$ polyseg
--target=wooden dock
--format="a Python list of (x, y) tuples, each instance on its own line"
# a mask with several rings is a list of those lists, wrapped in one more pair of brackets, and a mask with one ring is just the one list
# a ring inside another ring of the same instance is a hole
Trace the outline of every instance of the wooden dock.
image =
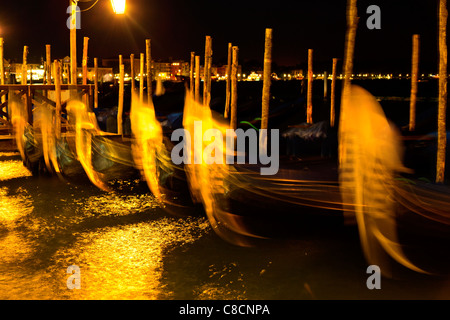
[[(26, 85), (16, 84), (10, 84), (6, 85), (0, 85), (0, 97), (6, 95), (7, 98), (5, 102), (0, 105), (0, 123), (6, 125), (10, 125), (10, 116), (8, 108), (8, 102), (11, 98), (11, 94), (17, 97), (24, 97), (27, 107), (29, 119), (32, 119), (32, 112), (35, 106), (41, 104), (46, 103), (56, 108), (56, 101), (49, 98), (49, 92), (56, 91), (56, 85), (50, 84), (51, 85), (39, 84)], [(74, 98), (82, 99), (87, 102), (88, 107), (92, 110), (93, 90), (94, 85), (79, 85), (81, 84), (74, 85), (62, 84), (60, 87), (62, 92), (69, 91), (70, 93), (70, 98), (63, 101), (61, 101), (61, 111), (64, 113), (68, 101)]]
[[(87, 104), (88, 108), (92, 111), (93, 101), (93, 91), (94, 85), (80, 85), (82, 84), (72, 85), (64, 84), (60, 85), (60, 90), (56, 90), (56, 85), (52, 84), (33, 84), (29, 85), (15, 84), (9, 84), (5, 85), (0, 85), (0, 97), (7, 96), (3, 103), (0, 104), (0, 150), (4, 147), (11, 148), (13, 129), (11, 121), (11, 111), (9, 107), (9, 103), (13, 98), (22, 99), (27, 107), (28, 122), (32, 125), (33, 119), (33, 111), (35, 107), (44, 104), (48, 104), (56, 110), (60, 110), (59, 118), (61, 122), (60, 130), (64, 131), (66, 122), (66, 110), (67, 102), (72, 99), (79, 99)], [(56, 95), (58, 91), (61, 96), (65, 96), (68, 98), (63, 101), (60, 96), (61, 106), (57, 108)]]

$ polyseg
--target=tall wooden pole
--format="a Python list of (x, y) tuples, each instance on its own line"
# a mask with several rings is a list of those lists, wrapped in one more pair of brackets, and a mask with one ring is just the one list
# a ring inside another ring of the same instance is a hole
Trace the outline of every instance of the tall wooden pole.
[(445, 178), (446, 145), (447, 141), (446, 132), (446, 118), (447, 96), (447, 57), (448, 57), (446, 40), (447, 20), (448, 16), (447, 5), (447, 0), (440, 0), (439, 3), (439, 91), (438, 114), (438, 135), (437, 158), (436, 181), (438, 183), (443, 183)]
[(4, 67), (4, 39), (0, 37), (0, 81), (1, 85), (3, 85), (5, 84)]
[(151, 64), (152, 60), (151, 55), (151, 41), (150, 39), (146, 39), (146, 60), (147, 82), (147, 103), (150, 105), (152, 102), (152, 79)]
[(200, 56), (195, 56), (195, 92), (194, 99), (196, 102), (200, 102), (200, 61)]
[(416, 105), (417, 99), (418, 83), (419, 61), (419, 34), (414, 34), (412, 40), (412, 61), (411, 84), (410, 108), (409, 131), (415, 131), (416, 121)]
[(191, 52), (190, 55), (190, 81), (189, 88), (191, 97), (194, 97), (194, 81), (195, 63), (195, 52)]
[(207, 83), (207, 87), (208, 91), (207, 98), (207, 103), (208, 107), (210, 105), (211, 95), (211, 77), (212, 61), (212, 57), (213, 53), (212, 48), (212, 39), (210, 36), (209, 41), (209, 46), (208, 44), (209, 49), (208, 53), (209, 57), (208, 62), (208, 71), (207, 78), (208, 76)]
[(135, 89), (135, 77), (134, 60), (134, 54), (131, 54), (130, 57), (130, 63), (131, 67), (130, 71), (131, 81), (131, 92), (134, 93)]
[(308, 124), (312, 124), (312, 94), (313, 74), (313, 49), (308, 49), (308, 78), (307, 99), (307, 122)]
[[(23, 54), (22, 75), (22, 85), (26, 85), (27, 83), (27, 63), (28, 47), (24, 45)], [(29, 86), (28, 89), (24, 97), (27, 108), (27, 121), (32, 122), (32, 110), (31, 91)], [(30, 76), (30, 82), (32, 79), (31, 78)]]
[(204, 87), (203, 96), (203, 104), (209, 107), (211, 96), (210, 92), (211, 88), (211, 75), (212, 53), (212, 40), (211, 36), (206, 36), (205, 45), (205, 52), (204, 73), (204, 80), (203, 89)]
[[(5, 84), (4, 67), (4, 42), (3, 38), (0, 37), (0, 84), (3, 85)], [(1, 100), (1, 103), (4, 103), (6, 100), (5, 96), (2, 96)]]
[(230, 105), (230, 101), (231, 95), (230, 91), (231, 83), (232, 56), (233, 52), (232, 51), (232, 43), (228, 43), (228, 55), (227, 59), (226, 78), (226, 101), (225, 105), (224, 118), (228, 118), (229, 111)]
[(353, 62), (355, 42), (358, 21), (357, 10), (357, 0), (347, 0), (347, 27), (345, 43), (344, 61), (343, 70), (344, 77), (341, 101), (340, 112), (340, 121), (343, 121), (345, 117), (345, 106), (348, 100), (350, 94), (351, 84), (351, 78), (353, 70)]
[(27, 61), (28, 47), (26, 46), (24, 46), (23, 52), (23, 56), (22, 73), (22, 85), (26, 85), (27, 83)]
[(272, 51), (272, 28), (266, 28), (265, 33), (265, 43), (264, 62), (263, 79), (263, 83), (262, 102), (261, 129), (268, 129), (269, 106), (270, 100), (271, 75)]
[(87, 83), (87, 70), (88, 52), (88, 43), (89, 39), (88, 37), (84, 37), (83, 46), (82, 68), (82, 81), (83, 85), (86, 85)]
[(146, 54), (142, 53), (140, 55), (140, 73), (139, 78), (140, 82), (139, 95), (139, 100), (141, 105), (143, 104), (144, 98), (144, 63), (145, 55)]
[(46, 84), (51, 84), (51, 80), (52, 76), (51, 68), (52, 64), (51, 59), (51, 45), (46, 45), (46, 61), (45, 68), (46, 80)]
[(330, 126), (333, 127), (335, 126), (335, 97), (336, 81), (337, 63), (338, 59), (333, 57), (332, 74), (331, 91), (331, 95), (330, 100), (331, 98), (330, 115)]
[(98, 58), (94, 58), (94, 107), (95, 109), (98, 108)]
[(55, 123), (54, 123), (56, 138), (59, 139), (61, 138), (61, 69), (60, 64), (58, 60), (54, 60), (54, 68), (53, 66), (54, 74), (53, 74), (55, 85), (55, 100), (56, 104), (55, 117), (54, 119)]
[(231, 112), (230, 125), (232, 129), (237, 129), (237, 83), (238, 61), (238, 47), (233, 45), (232, 50), (232, 59), (231, 82)]
[[(120, 53), (119, 58), (119, 78), (120, 76), (120, 67), (123, 63), (123, 57)], [(114, 78), (114, 83), (116, 83), (115, 79)]]
[(77, 22), (76, 20), (77, 14), (76, 10), (77, 6), (76, 2), (69, 0), (71, 8), (70, 41), (70, 71), (71, 79), (70, 83), (73, 85), (77, 85), (77, 62), (76, 37), (76, 30)]
[(124, 134), (123, 133), (123, 117), (124, 97), (124, 66), (122, 63), (119, 67), (119, 100), (118, 104), (117, 123), (117, 133), (120, 135)]

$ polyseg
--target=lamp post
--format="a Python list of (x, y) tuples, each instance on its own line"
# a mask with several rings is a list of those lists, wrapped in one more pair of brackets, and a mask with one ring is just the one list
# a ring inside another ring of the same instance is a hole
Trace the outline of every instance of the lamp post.
[[(90, 10), (92, 7), (96, 5), (99, 0), (69, 0), (70, 12), (71, 14), (70, 19), (70, 60), (71, 84), (76, 86), (77, 82), (77, 69), (76, 46), (76, 40), (77, 18), (78, 13)], [(126, 0), (111, 0), (111, 3), (114, 13), (119, 14), (124, 14), (126, 6)], [(77, 11), (78, 6), (78, 2), (91, 2), (95, 1), (93, 5), (86, 9)]]
[(76, 18), (77, 14), (76, 11), (77, 5), (77, 1), (75, 0), (70, 0), (71, 13), (70, 32), (70, 83), (74, 85), (78, 84), (77, 83), (77, 67), (76, 46), (76, 31), (77, 23)]

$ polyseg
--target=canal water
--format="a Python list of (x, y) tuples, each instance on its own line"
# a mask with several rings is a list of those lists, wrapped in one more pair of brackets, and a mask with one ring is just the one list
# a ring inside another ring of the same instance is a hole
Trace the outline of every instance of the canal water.
[[(157, 300), (259, 300), (360, 299), (450, 299), (450, 278), (446, 275), (426, 275), (400, 268), (392, 277), (381, 277), (381, 289), (368, 289), (367, 281), (371, 274), (367, 273), (368, 264), (363, 255), (356, 226), (336, 226), (335, 230), (316, 225), (307, 232), (283, 233), (283, 223), (276, 221), (272, 238), (256, 240), (250, 247), (238, 246), (228, 242), (217, 235), (206, 218), (202, 208), (192, 206), (179, 209), (176, 214), (160, 205), (149, 191), (147, 185), (135, 177), (113, 181), (113, 192), (104, 192), (96, 187), (86, 178), (66, 178), (62, 180), (56, 176), (32, 176), (23, 165), (18, 152), (0, 151), (0, 299), (18, 300), (29, 299), (134, 299)], [(401, 109), (388, 108), (390, 101), (384, 101), (388, 114), (399, 126), (404, 125), (403, 117), (395, 118), (399, 114), (407, 114), (407, 102), (401, 102)], [(80, 289), (68, 289), (68, 266), (79, 266)], [(371, 82), (371, 91), (377, 96), (395, 96), (386, 92), (385, 82)], [(166, 104), (166, 113), (173, 111), (167, 107), (184, 103), (178, 95)], [(328, 117), (328, 111), (315, 109), (315, 121)], [(240, 95), (243, 105), (252, 102), (252, 84), (248, 95)], [(170, 87), (161, 99), (171, 100)], [(250, 111), (248, 118), (238, 119), (251, 121), (254, 116)], [(260, 95), (260, 87), (255, 87), (255, 97)], [(275, 205), (272, 219), (278, 219)], [(294, 92), (299, 84), (291, 83)], [(295, 226), (289, 225), (289, 230), (295, 230)]]
[[(335, 231), (321, 230), (319, 226), (306, 235), (262, 239), (250, 247), (236, 246), (217, 236), (199, 208), (190, 209), (188, 214), (173, 215), (159, 205), (145, 187), (135, 179), (116, 181), (114, 192), (102, 192), (85, 179), (62, 181), (54, 176), (32, 176), (23, 166), (18, 152), (2, 152), (0, 159), (0, 299), (75, 299), (222, 300), (386, 299), (450, 299), (450, 278), (424, 275), (405, 270), (393, 278), (381, 278), (381, 289), (368, 289), (366, 282), (370, 275), (360, 247), (357, 230), (353, 227), (337, 227)], [(66, 269), (74, 264), (80, 269), (80, 289), (69, 289), (67, 283), (69, 276)]]

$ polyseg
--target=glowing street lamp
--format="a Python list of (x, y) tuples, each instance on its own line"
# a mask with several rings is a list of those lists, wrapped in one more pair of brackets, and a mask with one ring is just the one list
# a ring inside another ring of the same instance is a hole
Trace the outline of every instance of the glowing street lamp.
[[(114, 12), (116, 14), (124, 14), (125, 12), (126, 4), (126, 0), (111, 0), (111, 4)], [(89, 8), (79, 11), (82, 12), (87, 11), (94, 7), (97, 4), (98, 0), (71, 0), (76, 6), (78, 2), (81, 2), (86, 3), (95, 1), (93, 5), (92, 4)]]
[(111, 0), (111, 4), (114, 12), (116, 14), (124, 14), (126, 6), (126, 0)]

